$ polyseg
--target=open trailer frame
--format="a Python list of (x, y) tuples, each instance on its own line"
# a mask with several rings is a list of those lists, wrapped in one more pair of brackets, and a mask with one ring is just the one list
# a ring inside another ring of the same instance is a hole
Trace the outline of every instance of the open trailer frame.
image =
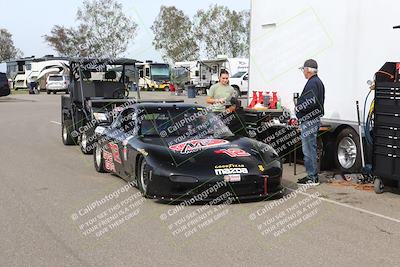
[[(61, 100), (62, 140), (65, 145), (74, 145), (79, 144), (82, 152), (88, 154), (93, 153), (93, 146), (96, 140), (95, 128), (100, 125), (110, 125), (122, 106), (137, 101), (133, 98), (129, 98), (128, 80), (125, 74), (127, 66), (135, 66), (138, 61), (126, 58), (114, 59), (82, 58), (74, 58), (69, 61), (70, 75), (69, 95), (62, 95)], [(114, 69), (122, 66), (122, 70), (118, 74)]]

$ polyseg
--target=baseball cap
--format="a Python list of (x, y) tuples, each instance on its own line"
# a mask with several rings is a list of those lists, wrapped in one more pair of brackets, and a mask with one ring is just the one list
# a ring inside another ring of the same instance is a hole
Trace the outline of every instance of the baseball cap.
[(312, 59), (309, 59), (305, 61), (303, 66), (298, 69), (303, 69), (307, 67), (308, 68), (318, 69), (318, 65), (316, 61)]

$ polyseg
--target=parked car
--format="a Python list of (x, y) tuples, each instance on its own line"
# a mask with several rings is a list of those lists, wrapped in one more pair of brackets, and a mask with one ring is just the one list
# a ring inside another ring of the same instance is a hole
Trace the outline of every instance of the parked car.
[(0, 73), (0, 97), (10, 95), (10, 88), (9, 84), (8, 79), (5, 73)]
[(223, 187), (204, 196), (203, 200), (218, 197), (228, 190), (234, 196), (241, 199), (247, 199), (277, 195), (282, 192), (282, 163), (278, 155), (272, 148), (265, 144), (245, 137), (234, 135), (218, 117), (201, 106), (181, 103), (135, 103), (121, 111), (112, 124), (107, 126), (99, 125), (95, 131), (98, 136), (94, 149), (94, 167), (99, 172), (110, 172), (136, 184), (145, 197), (149, 198), (169, 200), (190, 198), (217, 185), (226, 182)]
[(55, 94), (58, 92), (63, 92), (68, 93), (68, 88), (70, 81), (68, 75), (52, 74), (48, 76), (46, 82), (46, 90), (47, 94), (50, 94), (52, 91), (54, 95)]

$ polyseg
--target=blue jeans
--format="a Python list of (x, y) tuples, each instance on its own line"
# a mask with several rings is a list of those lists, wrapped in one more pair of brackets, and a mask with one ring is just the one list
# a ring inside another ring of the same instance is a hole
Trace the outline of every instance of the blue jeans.
[(314, 120), (302, 122), (300, 126), (301, 130), (302, 149), (304, 157), (304, 164), (309, 178), (315, 181), (318, 177), (318, 172), (317, 149), (317, 135), (319, 131), (320, 126), (320, 122), (319, 118)]

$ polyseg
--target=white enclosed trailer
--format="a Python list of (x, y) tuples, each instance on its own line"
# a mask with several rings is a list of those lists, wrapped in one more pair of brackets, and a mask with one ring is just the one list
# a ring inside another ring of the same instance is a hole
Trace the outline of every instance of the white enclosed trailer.
[(330, 158), (335, 161), (337, 167), (345, 171), (358, 171), (360, 166), (360, 152), (357, 125), (356, 101), (360, 101), (362, 110), (364, 101), (369, 89), (366, 82), (371, 79), (384, 63), (388, 61), (399, 62), (400, 56), (400, 32), (393, 30), (393, 26), (400, 24), (400, 1), (394, 0), (339, 0), (335, 1), (317, 0), (278, 1), (266, 0), (251, 0), (250, 68), (249, 73), (249, 99), (252, 95), (252, 91), (277, 91), (282, 100), (282, 106), (293, 110), (293, 93), (301, 93), (306, 81), (303, 75), (298, 69), (306, 59), (312, 58), (317, 60), (319, 67), (319, 75), (325, 85), (325, 115), (323, 119), (324, 124), (331, 126), (330, 135), (333, 149), (325, 152), (332, 154)]
[(197, 61), (187, 61), (183, 62), (177, 62), (174, 64), (174, 68), (176, 76), (177, 76), (185, 81), (195, 85), (199, 85), (200, 76), (200, 72), (199, 68), (198, 63)]

